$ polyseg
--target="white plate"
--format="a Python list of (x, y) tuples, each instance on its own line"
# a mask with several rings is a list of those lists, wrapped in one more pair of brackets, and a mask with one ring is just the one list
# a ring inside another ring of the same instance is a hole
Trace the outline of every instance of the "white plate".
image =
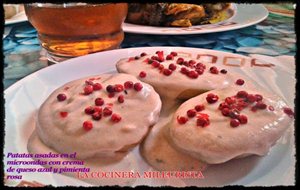
[[(201, 56), (199, 60), (210, 62), (212, 60), (211, 54), (216, 60), (215, 66), (225, 63), (223, 61), (237, 65), (242, 64), (242, 67), (228, 67), (228, 70), (238, 72), (252, 78), (258, 83), (268, 90), (273, 92), (284, 98), (290, 107), (294, 107), (295, 82), (294, 73), (295, 75), (294, 59), (289, 57), (278, 57), (278, 59), (271, 57), (257, 55), (252, 58), (235, 54), (203, 49), (175, 47), (148, 47), (146, 48), (135, 48), (115, 50), (83, 56), (50, 66), (34, 73), (19, 81), (4, 91), (5, 97), (5, 141), (4, 152), (5, 156), (8, 152), (19, 153), (27, 153), (27, 141), (34, 128), (34, 118), (39, 107), (42, 103), (52, 91), (65, 83), (69, 81), (87, 76), (92, 75), (110, 72), (116, 72), (115, 67), (115, 63), (120, 59), (125, 57), (138, 55), (142, 52), (149, 52), (153, 53), (158, 50), (184, 52), (190, 52), (194, 58), (200, 54), (206, 54), (206, 56)], [(168, 180), (138, 179), (133, 185), (165, 185), (184, 186), (188, 185), (205, 186), (219, 186), (231, 184), (246, 185), (290, 185), (294, 184), (295, 160), (294, 135), (292, 126), (272, 149), (269, 155), (262, 157), (253, 156), (248, 158), (231, 161), (225, 164), (217, 165), (203, 173), (205, 179), (189, 180), (185, 180), (177, 179), (173, 181)], [(81, 181), (57, 174), (35, 173), (24, 173), (23, 179), (31, 181), (37, 181), (44, 184), (50, 184), (55, 186), (76, 185), (87, 185)], [(130, 153), (135, 159), (138, 166), (137, 170), (146, 171), (152, 170), (150, 166), (146, 164), (140, 156), (137, 147)], [(266, 64), (273, 63), (274, 67), (262, 67), (251, 65), (254, 58), (259, 59), (263, 58), (265, 60), (254, 62), (257, 64)], [(8, 168), (5, 163), (4, 172)], [(7, 160), (5, 157), (4, 164)]]
[(245, 27), (256, 24), (264, 20), (268, 15), (268, 11), (263, 5), (257, 4), (232, 4), (233, 10), (235, 10), (235, 14), (230, 18), (222, 22), (214, 24), (200, 25), (189, 27), (160, 27), (140, 25), (125, 23), (123, 25), (123, 31), (130, 33), (148, 34), (163, 35), (175, 35), (196, 34), (200, 34), (218, 32), (233, 30)]
[(28, 20), (26, 15), (25, 12), (26, 11), (21, 11), (23, 12), (20, 12), (12, 17), (8, 19), (5, 19), (5, 25), (14, 24), (27, 21)]

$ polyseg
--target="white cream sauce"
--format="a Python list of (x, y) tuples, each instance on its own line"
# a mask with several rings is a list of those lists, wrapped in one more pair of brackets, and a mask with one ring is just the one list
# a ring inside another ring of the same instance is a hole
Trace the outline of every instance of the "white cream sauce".
[[(187, 101), (180, 106), (174, 115), (172, 122), (170, 125), (170, 135), (172, 140), (176, 146), (186, 153), (196, 158), (211, 164), (216, 164), (225, 162), (234, 158), (253, 154), (261, 156), (267, 154), (269, 150), (276, 142), (290, 125), (293, 119), (283, 112), (283, 108), (287, 105), (278, 97), (274, 94), (268, 93), (261, 89), (255, 88), (235, 87), (215, 90), (202, 94)], [(244, 90), (251, 94), (260, 94), (264, 97), (263, 102), (274, 107), (275, 111), (270, 111), (268, 108), (264, 110), (259, 110), (256, 112), (252, 112), (249, 107), (248, 107), (241, 111), (241, 114), (248, 116), (248, 123), (234, 128), (230, 126), (230, 118), (223, 116), (221, 112), (218, 108), (219, 104), (227, 97), (235, 95), (240, 90)], [(188, 120), (188, 122), (182, 125), (178, 124), (176, 117), (179, 116), (186, 116), (187, 110), (191, 109), (200, 102), (206, 106), (205, 110), (201, 112), (209, 115), (210, 125), (202, 128), (196, 125), (196, 117)], [(209, 93), (213, 93), (219, 96), (219, 101), (213, 104), (208, 104), (206, 100), (206, 95)]]
[[(127, 90), (127, 95), (123, 92), (117, 93), (114, 98), (109, 98), (105, 89), (107, 85), (122, 84), (127, 81), (139, 82), (136, 78), (132, 76), (124, 74), (119, 74), (115, 75), (105, 75), (93, 76), (93, 78), (101, 77), (102, 78), (94, 81), (94, 83), (98, 82), (103, 86), (103, 90), (95, 91), (89, 95), (82, 95), (83, 89), (85, 85), (85, 81), (92, 77), (77, 80), (66, 84), (54, 91), (47, 99), (40, 108), (38, 115), (37, 127), (36, 129), (41, 141), (58, 152), (65, 153), (77, 152), (77, 158), (82, 159), (98, 157), (114, 157), (119, 154), (118, 151), (126, 152), (128, 148), (138, 144), (146, 134), (150, 126), (154, 125), (158, 119), (161, 107), (161, 102), (159, 96), (149, 84), (142, 83), (143, 89), (138, 92), (133, 89)], [(123, 119), (117, 123), (110, 121), (110, 116), (106, 117), (102, 116), (102, 119), (98, 121), (93, 120), (92, 117), (83, 111), (86, 107), (95, 105), (94, 100), (98, 97), (103, 98), (106, 104), (113, 104), (112, 109), (113, 113), (119, 114)], [(85, 120), (89, 120), (93, 122), (93, 127), (89, 132), (83, 129), (82, 125)], [(64, 93), (67, 97), (66, 101), (59, 102), (56, 97), (60, 93)], [(124, 103), (119, 103), (117, 99), (120, 94), (124, 95), (125, 99)], [(60, 112), (68, 112), (68, 116), (65, 118), (60, 117)], [(70, 89), (64, 90), (67, 86)]]
[(156, 169), (163, 171), (202, 171), (206, 168), (206, 164), (197, 159), (190, 156), (177, 150), (171, 143), (169, 139), (168, 128), (174, 113), (180, 105), (178, 102), (177, 104), (163, 101), (163, 107), (168, 109), (163, 109), (159, 121), (153, 127), (147, 137), (144, 141), (140, 146), (140, 150), (141, 154), (148, 163)]
[[(215, 65), (219, 70), (228, 68), (219, 65), (209, 64), (202, 62), (206, 67), (205, 72), (196, 79), (189, 78), (189, 77), (181, 73), (180, 74), (180, 69), (186, 66), (176, 64), (176, 60), (180, 57), (187, 61), (194, 59), (192, 57), (185, 54), (180, 54), (173, 59), (175, 60), (166, 60), (160, 63), (165, 67), (163, 68), (168, 68), (171, 63), (175, 64), (177, 68), (170, 76), (166, 76), (160, 72), (158, 68), (154, 68), (150, 63), (143, 61), (157, 54), (152, 54), (140, 58), (139, 60), (134, 60), (128, 61), (128, 58), (121, 59), (116, 65), (117, 69), (120, 73), (126, 73), (135, 76), (141, 80), (152, 85), (155, 89), (161, 96), (170, 99), (179, 99), (186, 100), (207, 91), (217, 89), (224, 88), (234, 84), (237, 79), (242, 78), (238, 74), (229, 72), (229, 71), (225, 74), (214, 74), (210, 73), (209, 68)], [(146, 72), (147, 76), (144, 78), (140, 78), (138, 74), (142, 71)], [(198, 60), (196, 63), (200, 62)]]

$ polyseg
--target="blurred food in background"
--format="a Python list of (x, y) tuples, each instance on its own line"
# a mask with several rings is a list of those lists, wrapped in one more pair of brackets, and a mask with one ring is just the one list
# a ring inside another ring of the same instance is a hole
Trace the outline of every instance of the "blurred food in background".
[(11, 4), (4, 4), (5, 19), (9, 19), (21, 12), (24, 11), (24, 7), (23, 5)]
[(264, 4), (264, 5), (268, 10), (271, 13), (284, 16), (294, 17), (295, 14), (296, 4), (290, 3), (267, 3), (269, 4)]
[(228, 18), (226, 11), (230, 7), (230, 3), (201, 4), (170, 3), (148, 3), (144, 4), (134, 3), (130, 3), (129, 6), (126, 22), (136, 24), (156, 26), (166, 26), (183, 27), (187, 27), (195, 25), (208, 24), (219, 22)]

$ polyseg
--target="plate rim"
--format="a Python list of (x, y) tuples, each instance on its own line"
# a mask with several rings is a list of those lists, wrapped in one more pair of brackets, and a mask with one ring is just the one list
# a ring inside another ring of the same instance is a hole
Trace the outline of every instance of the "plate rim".
[[(141, 34), (162, 35), (174, 35), (203, 34), (212, 33), (223, 32), (227, 31), (234, 30), (254, 25), (264, 20), (269, 16), (269, 12), (267, 8), (264, 5), (260, 4), (248, 4), (232, 3), (235, 7), (236, 5), (236, 10), (233, 16), (226, 20), (221, 22), (221, 23), (225, 23), (239, 17), (243, 17), (241, 12), (239, 11), (238, 10), (240, 6), (249, 6), (249, 7), (253, 6), (257, 6), (256, 8), (260, 7), (260, 10), (263, 15), (258, 19), (254, 21), (246, 23), (247, 24), (239, 24), (233, 27), (228, 27), (218, 30), (213, 29), (211, 30), (205, 30), (185, 31), (177, 32), (175, 31), (182, 28), (180, 27), (175, 27), (173, 28), (169, 27), (165, 27), (167, 28), (171, 30), (171, 31), (167, 32), (163, 32), (162, 30), (164, 27), (159, 27), (142, 25), (138, 25), (124, 22), (123, 25), (123, 31), (127, 33), (134, 34)], [(138, 27), (143, 27), (149, 30), (145, 32), (144, 31), (142, 32), (136, 29), (129, 29), (131, 28), (127, 25), (132, 25)], [(172, 31), (173, 30), (170, 29), (177, 29)]]
[(191, 47), (173, 46), (154, 46), (148, 47), (136, 47), (117, 49), (100, 52), (85, 55), (74, 58), (69, 59), (56, 64), (50, 65), (34, 72), (30, 74), (19, 80), (4, 90), (4, 95), (5, 97), (14, 90), (24, 83), (24, 81), (34, 77), (34, 75), (40, 72), (45, 72), (50, 68), (60, 67), (61, 64), (65, 65), (69, 63), (67, 62), (72, 62), (77, 60), (84, 59), (87, 57), (96, 57), (100, 54), (113, 54), (114, 52), (125, 51), (129, 52), (131, 51), (135, 51), (139, 49), (145, 49), (145, 51), (148, 49), (154, 49), (152, 48), (163, 49), (188, 49), (196, 51), (203, 51), (218, 52), (230, 55), (237, 55), (241, 57), (243, 57), (247, 59), (251, 59), (251, 57), (249, 56), (238, 54), (236, 53), (226, 52), (218, 50)]

